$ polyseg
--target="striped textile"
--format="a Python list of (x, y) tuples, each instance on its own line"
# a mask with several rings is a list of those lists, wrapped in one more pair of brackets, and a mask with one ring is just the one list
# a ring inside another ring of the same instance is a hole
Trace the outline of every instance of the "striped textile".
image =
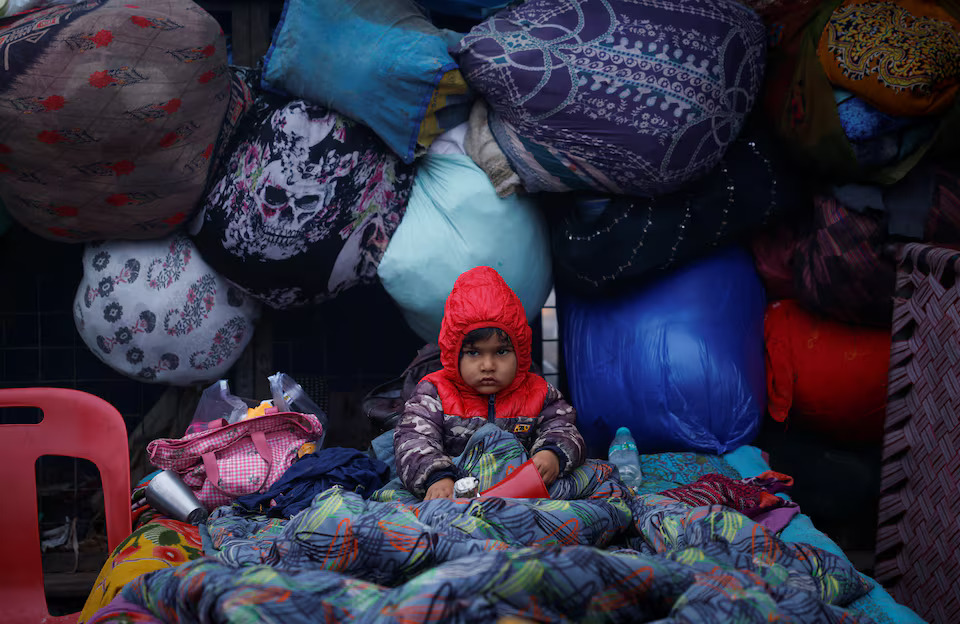
[[(735, 480), (719, 474), (708, 474), (700, 478), (697, 482), (664, 491), (659, 494), (695, 507), (721, 505), (732, 508), (751, 518), (763, 512), (784, 505), (784, 500), (771, 493), (779, 489), (766, 487), (743, 480)], [(760, 476), (769, 478), (763, 482), (770, 481), (785, 488), (792, 484), (792, 478), (771, 471)]]
[(827, 196), (817, 196), (814, 201), (814, 233), (798, 246), (794, 259), (796, 267), (795, 279), (800, 301), (808, 309), (843, 322), (884, 327), (889, 327), (892, 311), (892, 299), (895, 276), (895, 263), (885, 248), (887, 244), (886, 226), (880, 219), (848, 210), (834, 198)]

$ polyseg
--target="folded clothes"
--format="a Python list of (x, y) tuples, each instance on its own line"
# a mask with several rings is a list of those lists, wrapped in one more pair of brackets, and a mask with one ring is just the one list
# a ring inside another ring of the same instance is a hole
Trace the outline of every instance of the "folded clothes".
[(739, 511), (774, 532), (780, 532), (799, 511), (798, 504), (774, 495), (778, 492), (784, 492), (793, 485), (792, 477), (773, 471), (767, 471), (755, 477), (737, 480), (718, 474), (706, 474), (696, 482), (660, 492), (662, 495), (696, 507), (714, 505), (722, 505)]
[(833, 92), (840, 124), (860, 165), (868, 168), (889, 166), (906, 160), (915, 152), (933, 139), (940, 123), (940, 116), (912, 116), (892, 115), (879, 110), (849, 91), (834, 87)]
[(355, 449), (332, 447), (307, 455), (295, 462), (267, 492), (250, 494), (236, 499), (236, 503), (249, 510), (264, 512), (273, 517), (290, 517), (308, 507), (316, 495), (334, 486), (340, 486), (365, 498), (384, 485), (389, 477), (389, 469), (386, 464)]
[(849, 91), (834, 87), (834, 97), (836, 101), (839, 118), (845, 134), (852, 141), (865, 141), (886, 133), (896, 131), (916, 124), (921, 118), (891, 115), (878, 110)]

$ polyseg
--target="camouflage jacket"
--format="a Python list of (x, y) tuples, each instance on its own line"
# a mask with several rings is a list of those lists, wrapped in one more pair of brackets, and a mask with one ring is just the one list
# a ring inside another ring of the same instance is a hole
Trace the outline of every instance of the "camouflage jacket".
[(406, 488), (417, 496), (423, 496), (430, 485), (440, 479), (448, 477), (455, 479), (462, 476), (451, 459), (462, 453), (471, 435), (484, 424), (492, 422), (502, 429), (514, 433), (531, 455), (541, 450), (550, 450), (557, 454), (562, 474), (566, 474), (584, 462), (584, 440), (575, 425), (576, 412), (556, 388), (549, 384), (542, 410), (536, 417), (495, 417), (495, 407), (491, 404), (488, 418), (455, 416), (445, 413), (437, 388), (430, 381), (421, 381), (412, 397), (406, 402), (404, 413), (395, 430), (394, 443), (397, 471)]

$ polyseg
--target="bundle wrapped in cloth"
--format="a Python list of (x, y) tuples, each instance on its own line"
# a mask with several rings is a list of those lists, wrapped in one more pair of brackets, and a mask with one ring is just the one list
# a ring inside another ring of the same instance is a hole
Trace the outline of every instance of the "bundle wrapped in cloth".
[(261, 305), (224, 279), (201, 258), (192, 242), (182, 233), (157, 241), (114, 241), (88, 245), (83, 256), (84, 275), (76, 294), (74, 305), (74, 319), (81, 337), (94, 354), (106, 364), (121, 373), (141, 381), (185, 385), (218, 379), (228, 371), (252, 337)]
[(768, 411), (773, 419), (780, 422), (789, 420), (793, 425), (837, 441), (878, 443), (882, 437), (887, 400), (887, 375), (889, 367), (891, 336), (888, 330), (852, 326), (818, 317), (806, 311), (793, 301), (780, 301), (768, 305), (765, 321), (765, 343)]
[(530, 0), (512, 9), (504, 10), (472, 29), (461, 41), (458, 61), (468, 84), (490, 104), (489, 127), (498, 145), (528, 192), (586, 190), (629, 195), (656, 195), (672, 191), (712, 169), (739, 133), (759, 91), (763, 75), (765, 53), (763, 24), (754, 12), (734, 0)]
[(903, 179), (929, 152), (956, 153), (958, 145), (954, 140), (960, 117), (956, 96), (960, 72), (957, 61), (960, 50), (960, 11), (952, 0), (877, 2), (861, 0), (802, 0), (789, 3), (752, 2), (769, 27), (768, 74), (763, 96), (763, 110), (790, 147), (797, 163), (825, 178), (842, 183), (854, 181), (888, 185)]
[(194, 240), (204, 257), (224, 276), (252, 296), (277, 309), (320, 303), (355, 285), (373, 281), (382, 256), (403, 215), (413, 182), (413, 166), (403, 164), (370, 129), (326, 108), (299, 100), (289, 101), (264, 96), (238, 127), (234, 143), (194, 226)]
[(710, 253), (754, 230), (776, 215), (796, 213), (801, 207), (809, 209), (809, 196), (801, 187), (800, 178), (790, 170), (768, 132), (751, 124), (732, 145), (718, 166), (703, 178), (674, 193), (651, 198), (571, 195), (559, 197), (559, 203), (572, 204), (563, 216), (554, 220), (552, 231), (553, 256), (557, 280), (570, 289), (583, 293), (620, 291), (661, 275), (663, 271)]
[(231, 95), (225, 38), (216, 20), (190, 0), (156, 0), (135, 5), (122, 0), (93, 0), (55, 5), (0, 21), (0, 35), (5, 47), (5, 64), (0, 76), (0, 158), (0, 197), (12, 216), (26, 228), (43, 237), (64, 241), (162, 238), (184, 223), (200, 203)]
[(549, 294), (552, 282), (548, 228), (542, 213), (531, 198), (518, 196), (499, 199), (488, 177), (464, 154), (430, 154), (421, 160), (405, 215), (384, 254), (377, 271), (383, 286), (398, 305), (411, 328), (426, 341), (435, 341), (439, 333), (445, 302), (458, 276), (465, 271), (480, 265), (494, 267), (521, 299), (530, 322), (535, 319)]

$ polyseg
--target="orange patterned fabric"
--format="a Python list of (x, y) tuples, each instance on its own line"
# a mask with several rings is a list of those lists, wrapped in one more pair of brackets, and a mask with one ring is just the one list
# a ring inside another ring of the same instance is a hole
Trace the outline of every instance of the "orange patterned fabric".
[(937, 2), (929, 0), (898, 0), (894, 1), (846, 0), (834, 11), (820, 37), (817, 52), (827, 77), (834, 85), (850, 91), (879, 110), (892, 115), (930, 115), (942, 112), (954, 103), (960, 79), (960, 23)]

